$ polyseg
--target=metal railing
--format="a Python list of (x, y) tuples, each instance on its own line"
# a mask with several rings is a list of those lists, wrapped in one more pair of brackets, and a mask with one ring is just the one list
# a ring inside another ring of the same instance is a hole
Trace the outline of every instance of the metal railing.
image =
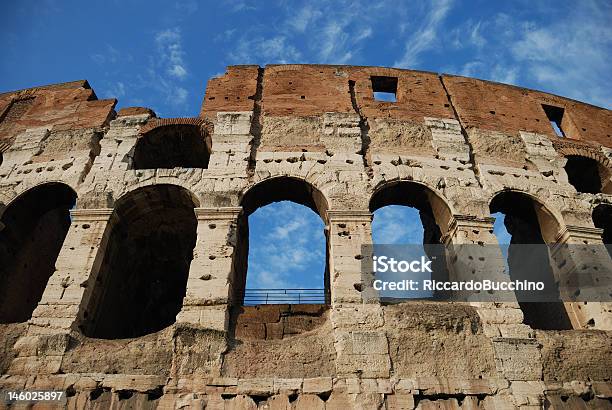
[(302, 288), (300, 289), (247, 289), (243, 291), (242, 296), (243, 305), (248, 306), (268, 304), (329, 304), (329, 295), (326, 289), (314, 289)]

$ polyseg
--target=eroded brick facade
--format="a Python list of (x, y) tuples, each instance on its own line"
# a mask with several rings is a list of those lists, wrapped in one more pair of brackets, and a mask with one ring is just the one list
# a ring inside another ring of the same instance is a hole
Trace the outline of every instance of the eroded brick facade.
[[(411, 302), (386, 306), (361, 295), (361, 245), (371, 243), (372, 211), (394, 202), (419, 208), (428, 239), (448, 244), (494, 244), (492, 211), (513, 211), (503, 200), (529, 203), (534, 229), (563, 263), (554, 271), (560, 281), (568, 267), (611, 258), (608, 254), (563, 254), (564, 244), (598, 244), (612, 236), (612, 111), (557, 96), (475, 79), (391, 68), (311, 65), (231, 66), (223, 76), (209, 80), (199, 118), (158, 119), (149, 108), (131, 107), (114, 112), (115, 100), (98, 100), (85, 80), (0, 94), (0, 318), (0, 387), (18, 389), (63, 389), (69, 394), (68, 407), (112, 407), (244, 409), (449, 408), (609, 408), (612, 395), (612, 308), (609, 303), (565, 303), (568, 330), (547, 330), (530, 325), (519, 303), (471, 303)], [(328, 306), (241, 307), (248, 251), (247, 216), (261, 206), (283, 199), (297, 201), (318, 213), (326, 225)], [(486, 267), (473, 265), (475, 274), (486, 276), (504, 271), (501, 253)], [(393, 91), (397, 102), (376, 101), (374, 91)], [(563, 135), (558, 137), (550, 121), (557, 123)], [(596, 279), (611, 272), (591, 272)]]

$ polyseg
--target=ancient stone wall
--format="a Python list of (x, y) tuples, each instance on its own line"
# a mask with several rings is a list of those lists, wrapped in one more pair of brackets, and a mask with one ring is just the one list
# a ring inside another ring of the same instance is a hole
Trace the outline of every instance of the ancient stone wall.
[[(515, 302), (496, 303), (413, 301), (390, 306), (362, 295), (361, 274), (362, 244), (372, 243), (372, 212), (388, 204), (409, 205), (419, 209), (428, 241), (448, 244), (496, 244), (491, 214), (500, 211), (515, 221), (528, 220), (531, 235), (549, 244), (556, 281), (563, 280), (570, 268), (580, 266), (597, 281), (612, 274), (597, 269), (611, 259), (605, 249), (596, 255), (565, 251), (567, 244), (600, 244), (612, 237), (612, 111), (557, 96), (475, 79), (391, 68), (311, 65), (229, 66), (225, 75), (209, 80), (199, 118), (159, 119), (149, 108), (131, 107), (114, 112), (115, 100), (99, 100), (85, 80), (0, 94), (0, 375), (0, 389), (61, 389), (67, 393), (69, 408), (112, 408), (309, 409), (412, 409), (611, 408), (612, 395), (612, 306), (608, 303), (566, 303), (560, 307), (567, 322)], [(258, 307), (241, 306), (248, 251), (248, 216), (258, 208), (278, 200), (290, 200), (312, 208), (326, 224), (327, 254), (326, 282), (329, 304)], [(476, 276), (493, 278), (505, 269), (501, 252), (485, 264), (469, 255)], [(395, 102), (376, 100), (376, 92), (394, 93)]]

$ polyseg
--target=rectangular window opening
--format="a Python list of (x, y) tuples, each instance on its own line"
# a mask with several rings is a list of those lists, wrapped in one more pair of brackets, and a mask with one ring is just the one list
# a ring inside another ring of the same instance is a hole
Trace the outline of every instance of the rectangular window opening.
[(542, 107), (544, 110), (551, 125), (557, 136), (564, 138), (565, 134), (561, 126), (564, 113), (564, 109), (560, 107), (552, 106), (543, 104)]
[(398, 77), (375, 76), (371, 76), (371, 80), (374, 97), (375, 101), (390, 102), (397, 102), (397, 89)]

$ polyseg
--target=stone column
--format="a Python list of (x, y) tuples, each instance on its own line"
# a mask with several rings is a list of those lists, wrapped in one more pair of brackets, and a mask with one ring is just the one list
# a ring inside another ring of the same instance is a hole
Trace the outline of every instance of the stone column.
[(37, 374), (55, 373), (59, 371), (63, 355), (68, 347), (70, 338), (69, 333), (77, 327), (87, 306), (89, 295), (93, 287), (95, 276), (104, 256), (100, 249), (104, 249), (109, 235), (107, 228), (113, 209), (75, 209), (70, 211), (72, 221), (56, 262), (56, 270), (49, 280), (41, 299), (31, 318), (26, 335), (20, 338), (15, 345), (16, 356), (10, 366), (10, 373), (15, 374)]
[[(442, 237), (442, 241), (448, 249), (448, 256), (449, 274), (453, 279), (453, 274), (459, 274), (453, 271), (453, 266), (471, 269), (471, 279), (485, 279), (500, 280), (505, 277), (505, 261), (496, 237), (493, 233), (493, 229), (495, 218), (491, 217), (479, 217), (468, 215), (453, 215), (450, 219), (446, 233)], [(467, 278), (462, 275), (462, 279)]]
[[(451, 280), (458, 274), (452, 270), (454, 266), (460, 266), (462, 270), (461, 280), (469, 279), (480, 280), (484, 279), (499, 280), (507, 280), (506, 263), (497, 239), (493, 232), (495, 217), (479, 217), (467, 215), (453, 215), (449, 223), (448, 231), (443, 236), (443, 240), (448, 248), (447, 258)], [(523, 316), (513, 291), (495, 296), (503, 302), (470, 302), (471, 305), (476, 307), (483, 323), (483, 328), (486, 334), (492, 337), (513, 338), (531, 338), (531, 329), (523, 323)], [(465, 268), (468, 269), (470, 277), (466, 278)]]
[(33, 313), (30, 323), (30, 333), (51, 333), (66, 332), (78, 324), (77, 316), (81, 310), (81, 305), (87, 302), (87, 293), (94, 284), (90, 281), (91, 272), (96, 272), (105, 254), (98, 250), (105, 247), (107, 226), (113, 211), (112, 209), (72, 209), (70, 213), (72, 221), (56, 262), (56, 271), (49, 279), (41, 300)]
[(375, 303), (364, 303), (362, 296), (362, 261), (369, 255), (363, 255), (362, 244), (372, 244), (371, 224), (372, 214), (366, 210), (331, 210), (327, 212), (329, 224), (328, 236), (331, 301), (332, 308), (331, 315), (334, 331), (334, 344), (337, 355), (336, 368), (339, 376), (354, 377), (356, 373), (366, 378), (389, 377), (391, 365), (386, 334), (382, 329), (384, 323), (383, 310), (376, 298), (364, 298)]
[[(612, 288), (608, 285), (612, 283), (612, 261), (602, 241), (603, 230), (598, 228), (570, 225), (566, 225), (557, 237), (557, 242), (549, 249), (556, 279), (561, 285), (561, 295), (564, 300), (570, 299), (574, 296), (578, 296), (583, 299), (595, 298), (599, 295), (612, 295)], [(592, 328), (606, 330), (612, 330), (612, 302), (566, 302), (565, 304), (574, 328)], [(607, 286), (607, 288), (594, 290), (591, 286)], [(580, 295), (576, 294), (580, 286)]]
[(372, 244), (372, 235), (371, 230), (372, 214), (366, 210), (330, 210), (327, 212), (329, 227), (328, 234), (330, 285), (330, 293), (332, 306), (344, 303), (362, 303), (361, 287), (362, 275), (362, 259), (368, 255), (362, 255), (362, 245)]
[[(499, 372), (510, 380), (516, 381), (541, 379), (542, 369), (540, 353), (533, 329), (523, 323), (523, 314), (513, 292), (497, 295), (504, 302), (469, 302), (476, 310), (481, 320), (484, 333), (492, 339), (495, 355), (496, 366)], [(495, 217), (479, 217), (467, 215), (453, 215), (449, 223), (447, 233), (443, 235), (443, 239), (449, 250), (447, 255), (451, 280), (453, 275), (453, 266), (467, 267), (475, 280), (488, 279), (496, 280), (505, 279), (506, 264), (493, 229)], [(466, 279), (464, 274), (460, 279)]]
[(197, 238), (188, 278), (186, 293), (181, 310), (177, 317), (177, 322), (194, 324), (221, 331), (227, 330), (229, 314), (228, 309), (229, 299), (231, 295), (231, 280), (234, 275), (234, 259), (237, 243), (237, 223), (242, 211), (242, 207), (220, 207), (218, 208), (196, 208), (195, 211), (198, 222), (197, 231)]

